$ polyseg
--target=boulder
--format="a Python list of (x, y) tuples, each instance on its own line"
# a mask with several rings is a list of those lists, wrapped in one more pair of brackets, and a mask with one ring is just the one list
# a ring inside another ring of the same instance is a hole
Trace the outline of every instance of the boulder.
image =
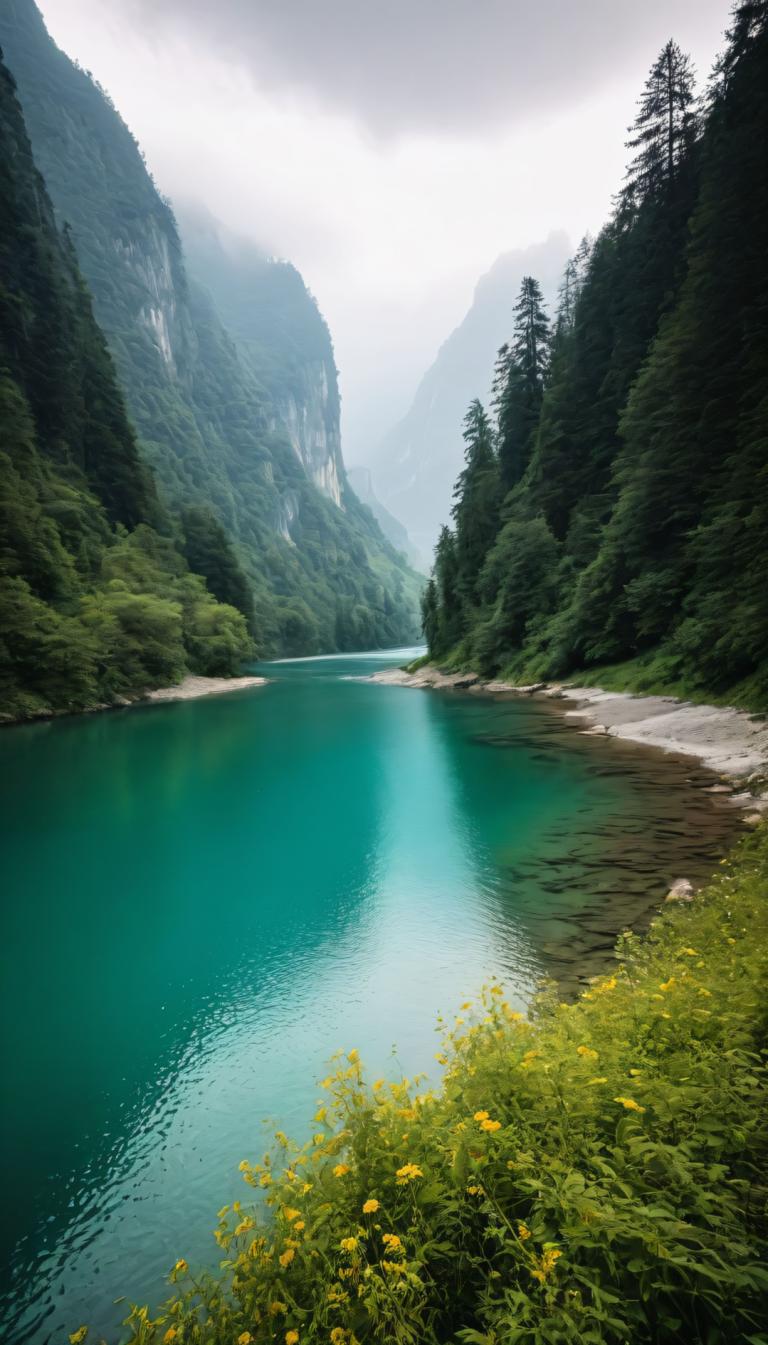
[(694, 890), (690, 881), (684, 878), (680, 878), (674, 882), (665, 897), (665, 902), (689, 902), (693, 900), (694, 896)]

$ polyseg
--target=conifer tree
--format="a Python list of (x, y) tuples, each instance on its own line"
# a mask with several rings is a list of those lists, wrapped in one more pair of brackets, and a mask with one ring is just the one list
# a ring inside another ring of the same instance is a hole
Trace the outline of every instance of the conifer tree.
[(484, 560), (497, 532), (499, 517), (499, 474), (492, 427), (488, 415), (479, 400), (475, 399), (470, 405), (464, 420), (465, 464), (455, 487), (453, 515), (456, 526), (456, 551), (459, 589), (464, 601), (470, 604), (474, 597), (476, 582)]
[(627, 147), (635, 152), (627, 170), (624, 198), (637, 203), (660, 192), (674, 182), (692, 147), (696, 136), (696, 115), (694, 109), (694, 73), (690, 59), (671, 39), (662, 50), (650, 72), (640, 99), (638, 113), (631, 129)]
[(514, 312), (514, 334), (511, 344), (502, 347), (497, 358), (493, 394), (493, 403), (497, 418), (500, 470), (502, 484), (505, 490), (511, 489), (523, 477), (530, 455), (533, 435), (539, 418), (551, 350), (551, 333), (539, 283), (532, 277), (524, 277)]

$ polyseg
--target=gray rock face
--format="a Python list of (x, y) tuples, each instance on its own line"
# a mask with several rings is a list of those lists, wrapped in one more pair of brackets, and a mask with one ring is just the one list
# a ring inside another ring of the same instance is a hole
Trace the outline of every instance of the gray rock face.
[(275, 427), (281, 425), (310, 480), (341, 509), (344, 468), (342, 459), (339, 418), (331, 403), (328, 373), (325, 362), (316, 359), (305, 366), (303, 373), (304, 397), (299, 397), (293, 392), (278, 401)]

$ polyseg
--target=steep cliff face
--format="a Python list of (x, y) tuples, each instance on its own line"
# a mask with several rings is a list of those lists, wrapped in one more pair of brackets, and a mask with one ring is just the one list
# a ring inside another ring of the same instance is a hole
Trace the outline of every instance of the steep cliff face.
[(290, 392), (276, 401), (276, 413), (271, 422), (274, 429), (283, 428), (307, 475), (317, 488), (339, 508), (343, 508), (342, 497), (343, 465), (338, 410), (333, 406), (330, 394), (328, 370), (324, 361), (311, 361), (304, 369), (302, 391), (298, 394)]
[(270, 258), (249, 241), (229, 235), (212, 216), (197, 208), (180, 211), (179, 220), (189, 273), (209, 291), (227, 329), (231, 333), (245, 362), (268, 392), (274, 409), (269, 426), (285, 433), (299, 462), (314, 485), (338, 506), (343, 509), (344, 475), (340, 430), (340, 408), (337, 375), (330, 333), (299, 272), (291, 264)]
[(471, 399), (489, 400), (495, 354), (512, 333), (513, 310), (523, 275), (537, 276), (548, 299), (553, 299), (571, 248), (566, 236), (558, 232), (539, 245), (502, 255), (477, 285), (472, 305), (462, 322), (446, 340), (419, 385), (409, 412), (385, 437), (371, 463), (376, 492), (382, 502), (404, 525), (420, 552), (429, 556), (441, 525), (450, 520), (453, 487), (463, 461), (462, 421)]
[(235, 541), (254, 590), (255, 628), (261, 649), (309, 653), (338, 646), (342, 630), (346, 648), (361, 640), (383, 644), (410, 639), (418, 628), (418, 582), (387, 543), (368, 511), (351, 508), (341, 457), (336, 373), (329, 333), (299, 274), (286, 263), (263, 264), (258, 298), (246, 335), (227, 331), (209, 291), (188, 274), (174, 215), (154, 185), (137, 144), (103, 90), (52, 43), (33, 0), (5, 0), (0, 10), (0, 41), (16, 80), (36, 159), (46, 179), (59, 222), (70, 224), (81, 268), (93, 294), (96, 314), (114, 357), (130, 414), (166, 500), (172, 507), (203, 506), (212, 510)]

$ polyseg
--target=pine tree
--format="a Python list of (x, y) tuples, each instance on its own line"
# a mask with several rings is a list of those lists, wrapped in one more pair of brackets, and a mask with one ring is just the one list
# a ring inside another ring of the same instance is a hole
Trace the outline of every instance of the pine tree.
[(514, 312), (514, 334), (511, 344), (503, 346), (499, 352), (496, 365), (493, 392), (493, 405), (496, 412), (501, 480), (504, 489), (508, 491), (522, 478), (530, 457), (533, 437), (539, 418), (551, 350), (551, 334), (539, 283), (532, 277), (524, 277)]
[(453, 515), (456, 526), (456, 550), (459, 589), (465, 603), (472, 604), (480, 570), (498, 529), (500, 496), (498, 462), (495, 451), (493, 431), (488, 415), (479, 400), (475, 399), (470, 405), (464, 420), (465, 464), (455, 487)]
[(624, 200), (636, 204), (672, 185), (689, 155), (696, 137), (697, 122), (694, 106), (694, 73), (690, 59), (671, 39), (662, 50), (649, 75), (639, 102), (638, 114), (631, 128), (627, 147), (635, 152), (627, 170)]

